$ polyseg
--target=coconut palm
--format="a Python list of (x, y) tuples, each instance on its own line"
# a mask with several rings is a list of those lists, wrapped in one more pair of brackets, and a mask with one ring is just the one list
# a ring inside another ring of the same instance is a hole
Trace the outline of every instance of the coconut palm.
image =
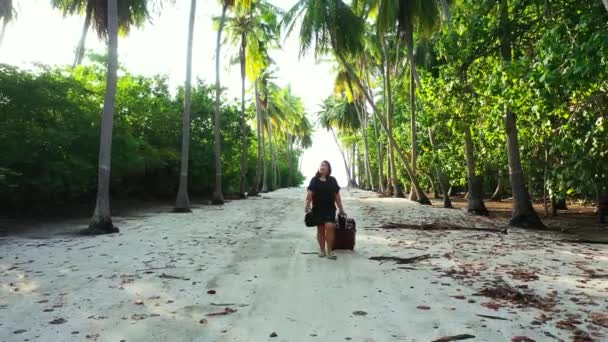
[(2, 27), (0, 33), (0, 46), (5, 35), (7, 24), (14, 19), (16, 12), (13, 4), (13, 0), (0, 0), (0, 19), (2, 22)]
[[(81, 64), (84, 56), (86, 39), (88, 32), (93, 24), (98, 33), (103, 30), (106, 25), (104, 22), (107, 4), (107, 0), (51, 0), (51, 5), (55, 8), (63, 12), (64, 16), (71, 15), (83, 15), (84, 13), (85, 18), (80, 40), (76, 50), (73, 66)], [(131, 28), (142, 26), (149, 18), (149, 12), (148, 8), (150, 0), (122, 0), (118, 2), (118, 29), (120, 34), (124, 35), (128, 34)]]
[(191, 0), (191, 4), (188, 29), (187, 53), (186, 64), (186, 75), (184, 95), (184, 108), (183, 119), (182, 138), (180, 176), (178, 192), (175, 207), (175, 212), (190, 212), (189, 198), (188, 193), (188, 166), (189, 156), (190, 136), (191, 124), (190, 120), (191, 108), (191, 98), (192, 88), (191, 84), (192, 68), (192, 60), (193, 40), (196, 11), (196, 0)]
[(381, 116), (372, 98), (370, 91), (364, 85), (352, 64), (348, 60), (349, 55), (356, 55), (361, 52), (362, 48), (361, 38), (364, 30), (364, 21), (353, 12), (351, 8), (339, 0), (300, 0), (284, 15), (284, 24), (287, 29), (287, 34), (291, 33), (296, 23), (301, 17), (300, 40), (300, 53), (303, 54), (314, 45), (315, 57), (332, 51), (338, 60), (346, 69), (364, 95), (368, 103), (372, 108), (378, 121), (387, 135), (389, 142), (397, 151), (412, 182), (413, 187), (417, 194), (419, 203), (430, 204), (429, 200), (419, 186), (417, 178), (410, 165), (410, 160), (389, 132), (385, 121)]
[[(399, 42), (403, 39), (405, 41), (407, 52), (407, 58), (410, 68), (410, 87), (409, 91), (410, 103), (411, 162), (412, 171), (416, 174), (417, 156), (416, 106), (415, 101), (417, 75), (414, 57), (414, 34), (416, 30), (422, 34), (431, 32), (437, 27), (440, 22), (440, 8), (441, 4), (433, 0), (402, 0), (398, 1), (388, 0), (379, 0), (376, 5), (378, 12), (376, 24), (382, 40), (384, 34), (392, 32), (397, 24), (397, 34), (399, 38)], [(410, 200), (416, 200), (416, 192), (410, 192)], [(390, 85), (387, 91), (390, 91)]]
[(100, 25), (95, 26), (97, 31), (100, 36), (107, 37), (108, 45), (108, 59), (107, 68), (106, 87), (100, 136), (99, 162), (98, 169), (98, 186), (96, 202), (94, 213), (88, 228), (83, 232), (87, 234), (101, 234), (118, 232), (118, 228), (113, 226), (111, 218), (109, 193), (111, 164), (112, 135), (114, 108), (117, 83), (118, 53), (117, 55), (118, 32), (118, 0), (108, 0), (105, 14), (100, 11), (95, 12), (94, 21)]
[(331, 96), (324, 100), (321, 110), (318, 113), (319, 120), (318, 122), (321, 127), (330, 131), (339, 150), (342, 156), (347, 174), (348, 182), (350, 184), (354, 184), (354, 178), (345, 153), (335, 133), (334, 128), (338, 128), (340, 131), (353, 132), (361, 127), (360, 119), (355, 104), (347, 101), (345, 97), (337, 97)]
[(241, 197), (245, 197), (247, 173), (247, 129), (245, 111), (245, 80), (255, 81), (267, 64), (269, 59), (264, 53), (260, 54), (260, 41), (265, 43), (272, 39), (276, 39), (278, 26), (278, 17), (281, 13), (280, 9), (264, 1), (252, 2), (250, 7), (235, 11), (235, 15), (226, 18), (226, 28), (229, 38), (233, 45), (239, 46), (238, 58), (240, 66), (241, 76), (241, 110), (242, 144), (240, 184), (239, 191)]

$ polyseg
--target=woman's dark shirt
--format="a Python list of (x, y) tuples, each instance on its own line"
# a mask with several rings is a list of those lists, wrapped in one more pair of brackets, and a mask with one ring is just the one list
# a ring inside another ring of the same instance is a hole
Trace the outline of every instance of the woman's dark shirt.
[(339, 192), (340, 188), (335, 178), (330, 175), (324, 182), (318, 177), (313, 177), (308, 187), (308, 188), (313, 194), (312, 198), (313, 208), (321, 208), (327, 210), (336, 210), (335, 203), (336, 194)]

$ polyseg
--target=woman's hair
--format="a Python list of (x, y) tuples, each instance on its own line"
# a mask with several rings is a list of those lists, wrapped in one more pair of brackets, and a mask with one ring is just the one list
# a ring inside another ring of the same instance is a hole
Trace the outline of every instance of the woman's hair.
[[(327, 165), (328, 170), (327, 177), (331, 176), (332, 170), (331, 165), (327, 160), (323, 160), (321, 163), (321, 164), (326, 163)], [(317, 178), (321, 176), (321, 174), (318, 170), (315, 175)]]

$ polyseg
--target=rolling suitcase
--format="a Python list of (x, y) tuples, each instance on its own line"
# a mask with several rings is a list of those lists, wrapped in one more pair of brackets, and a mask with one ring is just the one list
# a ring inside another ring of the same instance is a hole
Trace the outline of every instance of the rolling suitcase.
[(338, 215), (338, 223), (336, 227), (334, 244), (333, 249), (336, 250), (353, 250), (355, 245), (356, 235), (356, 224), (354, 219), (349, 218), (345, 215)]

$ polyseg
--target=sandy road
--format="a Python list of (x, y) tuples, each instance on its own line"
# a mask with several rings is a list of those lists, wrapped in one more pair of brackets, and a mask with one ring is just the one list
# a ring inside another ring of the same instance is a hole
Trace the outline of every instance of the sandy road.
[[(590, 314), (608, 312), (608, 281), (601, 277), (580, 283), (585, 274), (580, 269), (608, 270), (608, 248), (580, 245), (556, 247), (533, 233), (514, 231), (507, 235), (478, 232), (432, 232), (367, 230), (383, 221), (420, 223), (441, 220), (472, 226), (496, 226), (496, 222), (471, 217), (460, 211), (426, 207), (405, 200), (379, 199), (372, 194), (356, 190), (346, 191), (343, 196), (348, 214), (356, 219), (359, 227), (356, 252), (339, 252), (336, 261), (316, 257), (315, 230), (303, 226), (303, 189), (285, 189), (253, 199), (231, 202), (222, 207), (202, 206), (190, 214), (169, 214), (167, 208), (115, 218), (122, 230), (118, 235), (89, 238), (81, 238), (59, 233), (38, 240), (35, 235), (1, 238), (0, 243), (0, 341), (381, 341), (429, 341), (450, 335), (471, 334), (478, 341), (510, 341), (513, 336), (525, 336), (540, 341), (571, 338), (573, 331), (558, 328), (555, 323), (573, 315), (581, 322), (577, 327), (599, 340), (607, 329), (590, 321)], [(557, 309), (551, 320), (538, 325), (531, 323), (543, 312), (535, 308), (521, 307), (475, 295), (481, 287), (500, 277), (515, 285), (525, 283), (509, 278), (509, 271), (523, 268), (532, 269), (539, 278), (525, 284), (542, 296), (557, 291)], [(378, 255), (412, 256), (431, 253), (432, 259), (402, 268), (392, 263), (378, 263), (367, 258)], [(73, 231), (87, 222), (70, 222), (52, 232)], [(470, 276), (458, 278), (445, 276), (447, 270), (467, 271)], [(236, 311), (226, 315), (207, 316), (227, 309)], [(479, 314), (498, 316), (505, 320), (484, 319)]]

